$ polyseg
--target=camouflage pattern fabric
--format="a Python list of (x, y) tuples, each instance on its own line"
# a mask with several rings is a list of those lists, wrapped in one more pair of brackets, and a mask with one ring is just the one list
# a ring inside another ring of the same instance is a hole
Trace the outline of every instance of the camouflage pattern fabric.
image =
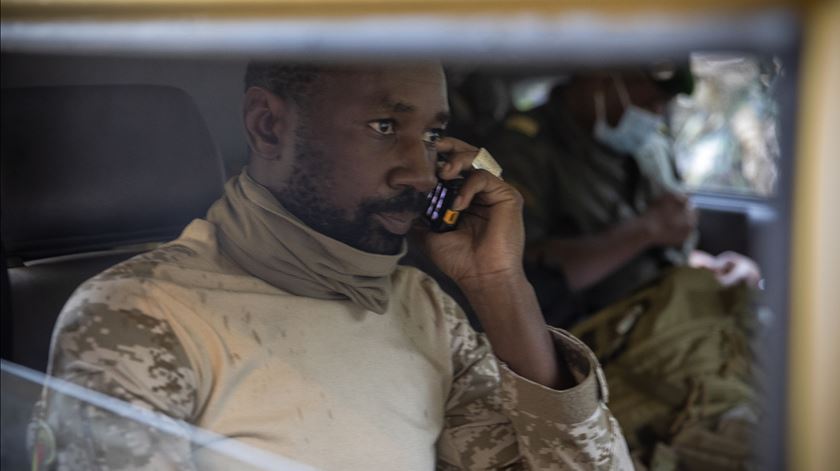
[[(65, 307), (58, 322), (51, 351), (50, 375), (121, 400), (142, 410), (157, 412), (184, 421), (193, 415), (196, 402), (196, 376), (178, 339), (166, 321), (153, 315), (155, 301), (145, 297), (142, 287), (156, 265), (189, 251), (183, 246), (171, 246), (142, 256), (128, 264), (118, 265), (79, 287)], [(57, 468), (70, 470), (171, 469), (195, 469), (189, 455), (191, 446), (187, 432), (175, 437), (157, 428), (130, 420), (84, 401), (51, 391), (47, 382), (43, 400), (38, 404), (36, 416), (42, 416), (56, 438)], [(172, 421), (170, 425), (177, 428), (177, 421)]]
[[(607, 386), (596, 359), (586, 346), (564, 331), (552, 330), (559, 353), (578, 379), (578, 386), (558, 392), (521, 378), (496, 359), (486, 339), (471, 329), (461, 309), (428, 276), (413, 268), (399, 267), (393, 276), (393, 297), (385, 316), (362, 310), (352, 303), (304, 298), (289, 294), (243, 272), (218, 250), (214, 225), (200, 219), (189, 226), (179, 240), (111, 268), (82, 285), (65, 305), (54, 334), (49, 374), (122, 400), (141, 411), (154, 411), (184, 422), (321, 469), (505, 469), (528, 470), (575, 469), (633, 469), (621, 430), (607, 408)], [(58, 453), (51, 466), (56, 469), (230, 469), (230, 464), (202, 454), (187, 434), (167, 434), (46, 391), (38, 416), (54, 434)]]
[(452, 326), (456, 366), (455, 380), (447, 402), (445, 427), (438, 442), (439, 459), (438, 470), (465, 469), (554, 470), (579, 469), (632, 469), (627, 449), (618, 424), (607, 408), (608, 392), (603, 374), (594, 356), (584, 344), (561, 329), (551, 329), (556, 345), (579, 383), (571, 390), (555, 391), (521, 378), (493, 357), (485, 337), (477, 334), (461, 318)]

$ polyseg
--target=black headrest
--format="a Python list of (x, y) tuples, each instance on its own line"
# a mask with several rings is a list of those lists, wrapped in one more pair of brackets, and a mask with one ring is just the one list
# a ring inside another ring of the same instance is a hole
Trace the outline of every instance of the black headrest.
[(203, 216), (210, 204), (221, 194), (224, 178), (222, 161), (202, 118), (191, 98), (180, 89), (158, 86), (115, 85), (17, 88), (2, 90), (2, 147), (0, 228), (7, 255), (30, 259), (166, 239), (175, 236), (192, 218)]

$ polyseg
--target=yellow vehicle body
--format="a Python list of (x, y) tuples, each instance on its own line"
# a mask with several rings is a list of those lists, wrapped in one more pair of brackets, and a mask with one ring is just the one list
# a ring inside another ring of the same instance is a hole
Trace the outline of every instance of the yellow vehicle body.
[(840, 292), (837, 288), (837, 281), (840, 276), (840, 221), (837, 210), (840, 205), (840, 186), (836, 183), (840, 177), (840, 129), (837, 124), (840, 120), (840, 55), (836, 52), (840, 44), (840, 1), (813, 4), (806, 14), (800, 110), (798, 124), (793, 230), (792, 263), (789, 401), (788, 415), (791, 426), (788, 435), (790, 455), (789, 469), (831, 470), (840, 460), (840, 449), (836, 445), (836, 438), (840, 432), (840, 405), (834, 396), (840, 388), (840, 346), (835, 337), (840, 330)]

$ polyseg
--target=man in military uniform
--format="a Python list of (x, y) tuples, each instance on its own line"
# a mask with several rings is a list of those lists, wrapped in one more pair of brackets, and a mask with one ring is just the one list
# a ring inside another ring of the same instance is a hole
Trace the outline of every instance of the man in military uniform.
[[(439, 65), (335, 68), (252, 62), (245, 77), (244, 121), (251, 152), (248, 168), (227, 183), (223, 197), (212, 206), (206, 219), (195, 220), (175, 242), (111, 268), (82, 285), (66, 304), (55, 330), (50, 374), (168, 417), (174, 427), (186, 423), (322, 469), (631, 469), (629, 457), (620, 429), (606, 407), (607, 387), (591, 351), (568, 333), (545, 326), (533, 291), (521, 268), (524, 240), (519, 193), (488, 171), (470, 169), (479, 149), (441, 135), (448, 118), (444, 76)], [(112, 413), (46, 391), (41, 422), (55, 435), (59, 469), (226, 468), (203, 449), (191, 449), (188, 433), (163, 439), (141, 424), (128, 426)], [(397, 264), (428, 192), (434, 187), (438, 153), (448, 160), (436, 174), (442, 180), (467, 175), (454, 209), (464, 211), (457, 231), (439, 234), (415, 227), (431, 260), (465, 292), (487, 335), (476, 335), (457, 306), (426, 274)]]
[[(625, 70), (612, 73), (583, 72), (553, 90), (547, 103), (529, 112), (509, 115), (502, 130), (488, 144), (506, 171), (506, 181), (521, 191), (525, 201), (526, 265), (549, 324), (566, 327), (586, 341), (602, 362), (615, 397), (611, 408), (624, 429), (631, 447), (643, 462), (662, 466), (674, 456), (693, 469), (739, 469), (749, 457), (748, 438), (710, 439), (723, 428), (749, 430), (756, 415), (753, 369), (748, 347), (753, 315), (746, 286), (756, 286), (760, 277), (756, 263), (734, 252), (713, 256), (694, 249), (696, 216), (680, 186), (663, 117), (667, 104), (678, 92), (691, 92), (692, 80), (687, 68), (666, 70)], [(737, 416), (738, 427), (727, 425), (733, 410), (749, 412)]]
[(581, 73), (553, 89), (548, 103), (529, 112), (511, 114), (488, 147), (498, 157), (506, 173), (506, 179), (525, 196), (526, 258), (546, 310), (557, 325), (569, 326), (584, 313), (592, 313), (620, 299), (661, 276), (666, 268), (688, 264), (713, 270), (721, 283), (728, 286), (744, 281), (754, 286), (760, 278), (756, 265), (745, 257), (729, 252), (716, 257), (694, 250), (696, 215), (683, 194), (671, 152), (671, 145), (662, 116), (669, 101), (679, 92), (689, 93), (693, 87), (689, 70), (679, 68), (664, 77), (647, 70)]

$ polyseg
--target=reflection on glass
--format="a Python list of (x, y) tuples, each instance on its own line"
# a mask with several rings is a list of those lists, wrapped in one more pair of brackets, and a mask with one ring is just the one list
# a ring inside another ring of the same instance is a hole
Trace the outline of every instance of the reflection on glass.
[(694, 190), (767, 196), (772, 195), (777, 181), (777, 164), (780, 153), (777, 136), (777, 105), (773, 98), (773, 86), (781, 71), (781, 64), (776, 60), (734, 55), (694, 54), (690, 61), (696, 84), (693, 96), (681, 96), (675, 102), (672, 115), (677, 165), (689, 189)]
[(43, 374), (3, 360), (0, 364), (2, 383), (2, 469), (48, 469), (58, 459), (65, 469), (90, 469), (107, 468), (184, 469), (313, 471), (313, 468), (193, 426), (56, 378), (46, 378)]

